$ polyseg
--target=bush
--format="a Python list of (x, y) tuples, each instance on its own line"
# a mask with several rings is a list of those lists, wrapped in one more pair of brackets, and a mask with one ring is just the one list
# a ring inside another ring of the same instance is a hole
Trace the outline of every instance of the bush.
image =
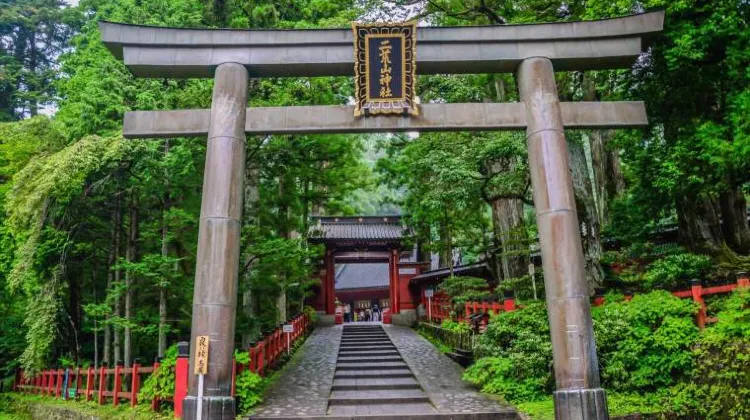
[(471, 333), (471, 327), (465, 322), (459, 322), (448, 319), (443, 320), (440, 327), (444, 329), (452, 332), (461, 333)]
[(750, 291), (737, 291), (723, 303), (721, 310), (718, 314), (718, 323), (706, 329), (694, 349), (692, 355), (695, 359), (695, 367), (688, 382), (679, 385), (674, 388), (671, 397), (671, 409), (680, 417), (708, 419), (750, 419), (750, 378)]
[(552, 353), (546, 309), (542, 303), (534, 303), (521, 310), (500, 313), (491, 319), (486, 331), (479, 339), (474, 354), (483, 357), (465, 371), (464, 379), (480, 387), (483, 391), (502, 395), (509, 401), (514, 402), (541, 398), (553, 390), (553, 378), (551, 373)]
[(175, 369), (178, 352), (176, 344), (169, 347), (166, 351), (165, 356), (162, 360), (159, 369), (147, 378), (143, 383), (138, 395), (138, 399), (141, 404), (150, 404), (153, 399), (157, 397), (161, 399), (171, 398), (174, 394), (175, 390)]
[[(669, 387), (688, 377), (693, 365), (692, 347), (698, 339), (698, 330), (693, 321), (697, 308), (693, 301), (679, 299), (664, 291), (658, 291), (636, 296), (629, 302), (610, 303), (593, 310), (595, 336), (597, 343), (603, 386), (608, 389), (624, 393), (649, 392)], [(552, 368), (552, 350), (546, 309), (542, 303), (534, 303), (520, 310), (502, 313), (492, 318), (485, 333), (479, 339), (474, 353), (481, 358), (465, 372), (464, 379), (480, 387), (483, 391), (503, 395), (509, 402), (532, 401), (550, 394), (554, 388)]]
[(595, 308), (593, 312), (595, 336), (597, 343), (602, 380), (606, 388), (624, 392), (640, 392), (653, 391), (670, 386), (686, 376), (692, 367), (693, 360), (691, 349), (698, 337), (698, 329), (693, 322), (697, 307), (692, 301), (679, 299), (664, 290), (636, 296), (629, 302), (614, 303)]
[(662, 287), (666, 289), (686, 288), (688, 281), (693, 278), (703, 278), (712, 266), (712, 260), (707, 256), (688, 253), (679, 253), (681, 254), (670, 255), (655, 261), (647, 270), (643, 276), (643, 286), (648, 289), (652, 289), (655, 287)]
[(439, 290), (450, 296), (454, 307), (454, 312), (463, 312), (465, 302), (470, 301), (480, 300), (489, 296), (490, 294), (488, 290), (489, 286), (485, 279), (466, 276), (454, 276), (444, 279), (438, 286)]
[[(237, 401), (237, 412), (240, 414), (247, 414), (254, 407), (262, 401), (262, 394), (265, 387), (265, 381), (257, 374), (246, 369), (236, 376), (235, 389), (235, 394)], [(248, 365), (250, 361), (248, 353), (243, 351), (235, 351), (235, 359), (238, 365)]]

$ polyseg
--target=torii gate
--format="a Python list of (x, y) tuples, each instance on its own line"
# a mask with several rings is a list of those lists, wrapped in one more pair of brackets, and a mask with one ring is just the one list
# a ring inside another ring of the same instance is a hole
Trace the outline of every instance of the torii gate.
[[(626, 68), (641, 54), (643, 39), (662, 30), (664, 13), (660, 11), (607, 20), (526, 25), (470, 27), (425, 27), (418, 30), (417, 70), (419, 74), (516, 72), (522, 103), (421, 104), (420, 117), (353, 118), (353, 106), (264, 107), (246, 109), (248, 77), (342, 76), (354, 74), (353, 37), (351, 29), (299, 30), (238, 30), (161, 28), (100, 22), (103, 42), (138, 77), (215, 78), (211, 110), (133, 111), (125, 114), (124, 135), (129, 138), (160, 138), (180, 136), (208, 136), (199, 236), (191, 337), (210, 335), (210, 356), (202, 419), (235, 419), (235, 408), (231, 388), (246, 134), (343, 133), (526, 129), (533, 194), (541, 246), (557, 390), (554, 394), (556, 419), (608, 419), (606, 397), (600, 383), (580, 237), (563, 128), (603, 128), (642, 127), (648, 125), (643, 102), (559, 103), (553, 71)], [(197, 377), (191, 374), (183, 419), (196, 419)], [(195, 356), (191, 345), (191, 371)]]

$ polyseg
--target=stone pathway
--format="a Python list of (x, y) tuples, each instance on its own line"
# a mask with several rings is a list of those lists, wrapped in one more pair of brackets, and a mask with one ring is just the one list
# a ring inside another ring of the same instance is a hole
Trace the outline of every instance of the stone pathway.
[(271, 417), (284, 418), (326, 416), (342, 331), (341, 327), (317, 327), (306, 341), (279, 374), (274, 383), (265, 393), (263, 402), (255, 411), (252, 417), (267, 418)]
[(418, 420), (510, 420), (519, 418), (515, 410), (499, 400), (477, 392), (461, 380), (462, 368), (444, 355), (430, 343), (409, 328), (387, 325), (349, 325), (318, 328), (283, 370), (273, 386), (266, 393), (263, 403), (250, 418), (255, 419), (318, 419), (322, 420), (366, 418), (370, 420), (393, 420), (397, 419)]

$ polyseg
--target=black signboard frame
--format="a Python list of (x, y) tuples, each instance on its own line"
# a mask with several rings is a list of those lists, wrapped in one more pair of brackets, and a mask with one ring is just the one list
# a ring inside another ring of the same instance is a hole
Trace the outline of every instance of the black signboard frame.
[[(401, 23), (352, 23), (354, 38), (355, 105), (354, 116), (364, 116), (381, 114), (410, 115), (415, 116), (419, 115), (415, 92), (416, 78), (416, 33), (417, 23), (414, 21)], [(401, 45), (394, 45), (394, 49), (399, 53), (394, 56), (394, 65), (388, 69), (392, 71), (392, 85), (399, 94), (398, 96), (381, 97), (370, 83), (373, 70), (381, 69), (381, 59), (377, 51), (370, 51), (371, 39), (386, 39), (390, 41), (396, 40)]]

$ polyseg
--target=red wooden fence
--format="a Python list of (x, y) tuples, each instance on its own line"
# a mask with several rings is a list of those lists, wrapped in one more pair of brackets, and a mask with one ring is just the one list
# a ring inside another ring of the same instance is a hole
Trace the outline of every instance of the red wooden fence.
[[(464, 313), (455, 316), (451, 313), (452, 309), (450, 298), (443, 296), (432, 299), (432, 305), (428, 313), (431, 317), (430, 321), (442, 322), (443, 320), (468, 321), (473, 314), (488, 314), (490, 311), (495, 314), (502, 312), (508, 312), (516, 309), (515, 300), (512, 293), (507, 293), (502, 303), (497, 301), (479, 301), (466, 302), (464, 306)], [(674, 296), (681, 298), (691, 298), (701, 306), (696, 318), (696, 323), (700, 328), (704, 328), (706, 323), (716, 322), (715, 318), (707, 317), (706, 307), (703, 297), (709, 295), (729, 293), (738, 288), (750, 288), (750, 276), (745, 271), (737, 274), (737, 283), (708, 287), (703, 287), (700, 280), (695, 279), (690, 282), (691, 288), (687, 290), (672, 292)], [(592, 306), (600, 306), (604, 304), (604, 291), (598, 290), (592, 300)], [(625, 292), (625, 301), (632, 300), (633, 294)]]
[[(114, 368), (108, 368), (105, 363), (99, 367), (55, 369), (43, 370), (32, 376), (26, 376), (22, 370), (17, 371), (13, 389), (16, 391), (68, 399), (91, 401), (95, 399), (101, 405), (109, 403), (116, 406), (125, 402), (132, 406), (138, 405), (138, 395), (144, 375), (152, 374), (161, 367), (158, 360), (151, 366), (141, 366), (136, 359), (131, 367), (124, 367), (120, 361)], [(261, 375), (267, 374), (270, 369), (277, 367), (282, 357), (294, 344), (299, 339), (307, 334), (312, 326), (308, 316), (301, 314), (291, 319), (287, 324), (293, 325), (293, 333), (283, 333), (281, 325), (249, 348), (250, 362), (246, 365), (233, 363), (233, 378), (239, 373), (246, 369)], [(158, 410), (161, 401), (173, 401), (175, 418), (181, 418), (183, 400), (186, 396), (189, 372), (188, 353), (188, 343), (182, 342), (178, 344), (178, 355), (175, 367), (175, 394), (170, 398), (151, 400), (152, 409)], [(235, 391), (233, 380), (232, 395)], [(285, 335), (289, 334), (289, 341)]]
[(477, 301), (469, 301), (464, 304), (464, 312), (460, 314), (456, 317), (452, 315), (452, 306), (450, 298), (442, 296), (431, 299), (431, 306), (427, 317), (431, 317), (430, 321), (442, 322), (443, 320), (468, 321), (473, 314), (487, 314), (491, 312), (494, 314), (513, 311), (516, 309), (515, 299), (512, 291), (507, 291), (502, 301), (493, 300)]
[[(750, 288), (750, 278), (746, 272), (741, 272), (737, 274), (736, 283), (707, 287), (702, 287), (702, 282), (698, 279), (694, 279), (690, 281), (691, 288), (687, 290), (671, 292), (673, 295), (680, 298), (690, 298), (701, 306), (696, 316), (696, 323), (699, 328), (704, 328), (707, 323), (717, 322), (716, 318), (707, 317), (707, 310), (703, 297), (711, 295), (730, 293), (736, 289), (741, 288)], [(593, 306), (601, 306), (604, 302), (603, 293), (597, 293), (593, 300)], [(625, 300), (631, 300), (633, 295), (630, 293), (626, 293)]]

